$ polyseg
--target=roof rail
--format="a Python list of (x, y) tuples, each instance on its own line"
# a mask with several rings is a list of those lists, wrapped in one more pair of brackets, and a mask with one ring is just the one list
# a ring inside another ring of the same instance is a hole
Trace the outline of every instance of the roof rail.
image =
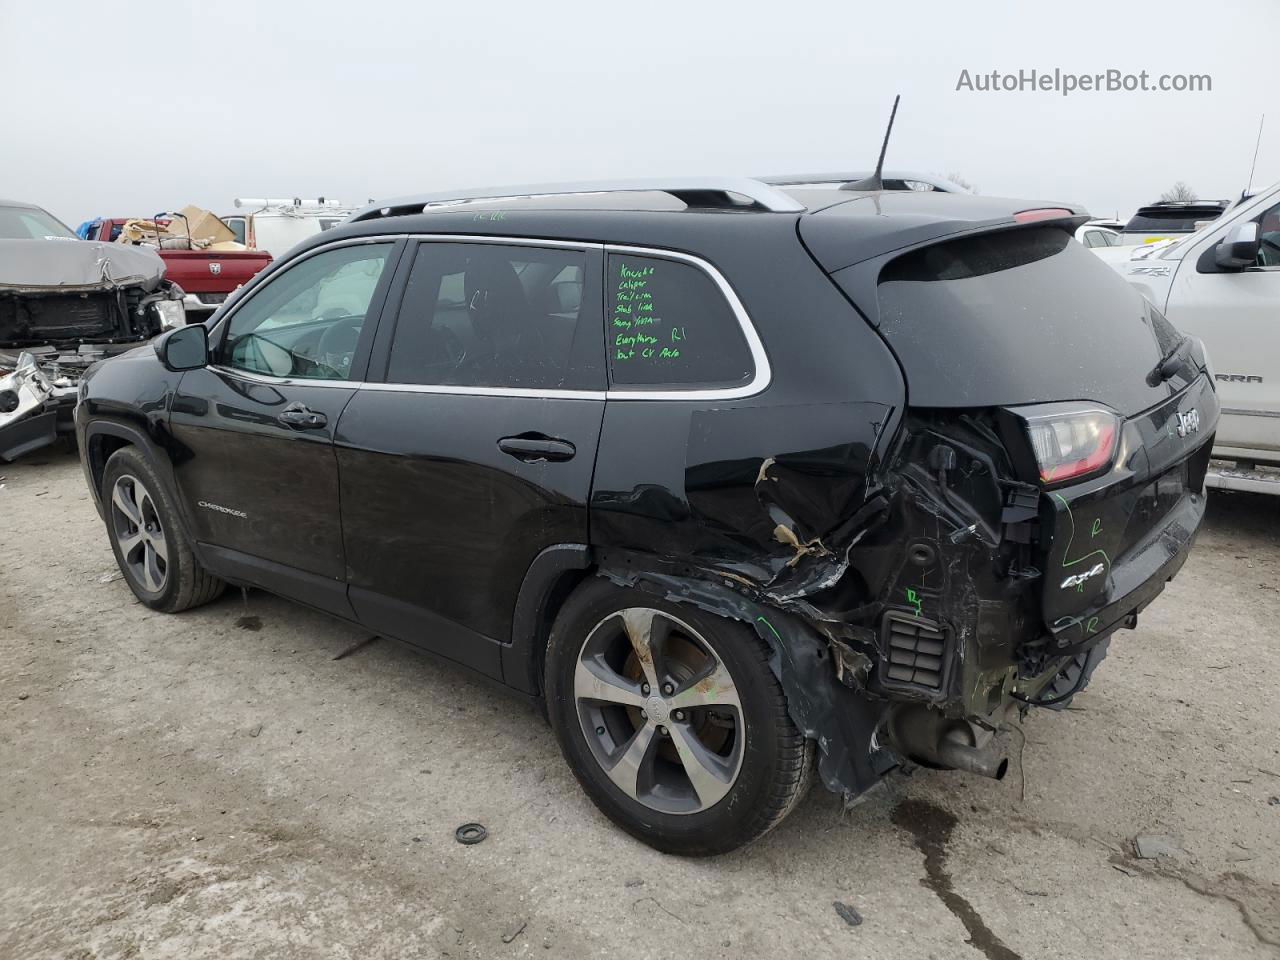
[(425, 208), (472, 202), (604, 193), (637, 192), (658, 192), (670, 194), (692, 206), (730, 207), (743, 206), (731, 200), (732, 196), (741, 196), (750, 200), (753, 207), (770, 212), (797, 213), (806, 210), (803, 205), (776, 187), (755, 179), (740, 177), (686, 177), (682, 178), (643, 178), (634, 180), (525, 185), (461, 190), (400, 198), (369, 206), (356, 213), (350, 221), (356, 221), (424, 212)]

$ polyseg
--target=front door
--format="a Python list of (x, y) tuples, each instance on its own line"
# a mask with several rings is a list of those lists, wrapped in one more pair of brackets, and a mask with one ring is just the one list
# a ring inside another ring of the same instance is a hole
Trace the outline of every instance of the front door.
[(1257, 217), (1261, 245), (1257, 265), (1240, 272), (1200, 272), (1200, 249), (1189, 252), (1179, 268), (1169, 303), (1169, 320), (1183, 332), (1203, 338), (1214, 367), (1222, 410), (1215, 446), (1220, 455), (1248, 457), (1249, 452), (1266, 451), (1280, 456), (1280, 204), (1275, 204)]
[(396, 320), (381, 325), (368, 380), (343, 413), (336, 437), (351, 604), (361, 620), (373, 629), (420, 645), (496, 676), (501, 645), (511, 640), (513, 612), (521, 582), (538, 552), (555, 543), (588, 544), (587, 505), (604, 406), (601, 262), (598, 249), (548, 243), (423, 241), (416, 248)]
[(269, 278), (224, 319), (213, 334), (212, 365), (184, 375), (172, 405), (170, 427), (181, 452), (175, 458), (175, 476), (198, 540), (207, 545), (214, 571), (235, 577), (237, 570), (271, 589), (348, 617), (334, 431), (343, 410), (357, 391), (389, 277), (395, 243), (349, 243), (319, 251)]

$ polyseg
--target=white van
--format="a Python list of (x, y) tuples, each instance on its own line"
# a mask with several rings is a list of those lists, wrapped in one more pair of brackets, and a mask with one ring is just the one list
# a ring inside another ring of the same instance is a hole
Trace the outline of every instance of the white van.
[(1237, 202), (1216, 221), (1179, 240), (1142, 250), (1134, 257), (1111, 265), (1160, 309), (1179, 330), (1204, 341), (1215, 375), (1222, 408), (1208, 484), (1221, 488), (1280, 494), (1280, 183), (1267, 190)]
[(320, 198), (313, 204), (304, 203), (301, 199), (237, 198), (235, 202), (236, 209), (249, 211), (220, 218), (236, 233), (237, 240), (251, 248), (268, 252), (274, 258), (278, 257), (298, 243), (342, 222), (355, 211), (356, 207)]

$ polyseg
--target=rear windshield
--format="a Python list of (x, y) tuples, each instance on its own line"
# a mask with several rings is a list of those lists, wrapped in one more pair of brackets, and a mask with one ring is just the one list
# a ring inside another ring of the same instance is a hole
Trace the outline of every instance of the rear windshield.
[(927, 247), (895, 259), (881, 272), (879, 287), (880, 329), (897, 353), (907, 375), (912, 406), (975, 407), (1067, 400), (1091, 400), (1108, 404), (1129, 415), (1159, 402), (1167, 393), (1146, 384), (1146, 377), (1166, 350), (1176, 344), (1177, 334), (1124, 279), (1060, 228), (1034, 227), (978, 235)]
[(1124, 229), (1128, 232), (1190, 233), (1194, 231), (1196, 222), (1216, 220), (1223, 211), (1216, 207), (1201, 207), (1199, 208), (1147, 209), (1140, 210), (1130, 220)]
[(59, 221), (44, 211), (33, 207), (22, 207), (0, 206), (0, 239), (77, 239), (76, 234)]

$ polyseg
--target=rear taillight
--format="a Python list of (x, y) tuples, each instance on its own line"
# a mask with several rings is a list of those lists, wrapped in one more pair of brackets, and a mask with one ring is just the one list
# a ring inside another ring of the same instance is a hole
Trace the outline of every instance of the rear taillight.
[(1047, 404), (1037, 407), (1021, 407), (1014, 411), (1024, 422), (1037, 463), (1042, 485), (1051, 486), (1097, 474), (1111, 465), (1116, 450), (1120, 429), (1120, 418), (1112, 412), (1093, 405)]

